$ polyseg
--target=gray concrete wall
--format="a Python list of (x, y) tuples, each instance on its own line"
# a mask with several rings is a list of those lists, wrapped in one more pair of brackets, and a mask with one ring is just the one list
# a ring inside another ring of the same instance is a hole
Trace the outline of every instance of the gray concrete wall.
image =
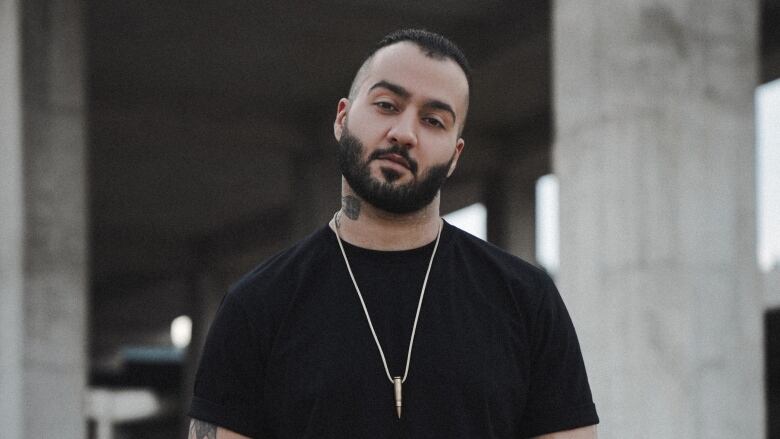
[(86, 380), (86, 299), (87, 295), (86, 154), (80, 2), (73, 0), (0, 3), (0, 54), (4, 60), (0, 69), (0, 180), (0, 231), (0, 244), (3, 250), (0, 266), (0, 292), (3, 303), (0, 372), (3, 436), (13, 439), (40, 437), (85, 438), (86, 428), (82, 406)]
[(555, 128), (554, 169), (560, 181), (561, 262), (559, 284), (578, 329), (602, 422), (600, 438), (764, 438), (761, 314), (764, 295), (757, 281), (755, 230), (754, 90), (757, 84), (757, 0), (718, 2), (626, 0), (557, 0), (554, 7), (554, 82)]
[(22, 261), (24, 204), (23, 199), (22, 169), (21, 86), (20, 78), (21, 62), (19, 46), (21, 38), (19, 32), (20, 20), (17, 0), (0, 0), (0, 60), (0, 116), (0, 203), (0, 304), (0, 321), (2, 325), (0, 332), (0, 399), (0, 423), (6, 436), (13, 439), (22, 439), (23, 407), (22, 381), (23, 375), (23, 310), (24, 266)]

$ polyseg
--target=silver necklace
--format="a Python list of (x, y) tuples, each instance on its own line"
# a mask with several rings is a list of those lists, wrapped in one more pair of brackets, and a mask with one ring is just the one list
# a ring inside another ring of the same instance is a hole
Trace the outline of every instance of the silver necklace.
[(408, 375), (414, 339), (421, 308), (430, 272), (440, 239), (443, 223), (440, 223), (433, 251), (427, 269), (421, 291), (411, 334), (406, 362), (405, 370), (403, 376), (392, 377), (390, 373), (384, 353), (374, 328), (368, 311), (361, 292), (356, 281), (343, 246), (340, 235), (340, 225), (339, 216), (341, 212), (339, 209), (334, 215), (334, 221), (337, 240), (349, 274), (358, 296), (380, 355), (387, 376), (394, 387), (395, 402), (396, 412), (399, 419), (401, 418), (402, 406), (402, 385), (406, 380)]

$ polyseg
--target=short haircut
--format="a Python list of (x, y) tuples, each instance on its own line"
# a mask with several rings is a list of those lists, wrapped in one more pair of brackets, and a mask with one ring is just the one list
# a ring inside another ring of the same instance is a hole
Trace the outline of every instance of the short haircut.
[(429, 57), (440, 60), (451, 59), (459, 65), (464, 73), (470, 90), (471, 88), (471, 69), (465, 56), (459, 47), (450, 40), (439, 34), (422, 29), (401, 29), (386, 35), (377, 43), (365, 58), (354, 78), (349, 93), (349, 98), (353, 100), (362, 82), (362, 79), (372, 59), (376, 52), (385, 47), (398, 43), (407, 41), (416, 45)]

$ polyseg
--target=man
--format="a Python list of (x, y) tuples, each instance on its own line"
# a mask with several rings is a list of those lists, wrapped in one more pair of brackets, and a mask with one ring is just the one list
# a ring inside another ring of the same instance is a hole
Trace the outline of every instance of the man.
[(424, 31), (404, 30), (386, 36), (357, 72), (348, 98), (339, 100), (334, 127), (342, 176), (342, 206), (328, 225), (257, 267), (228, 291), (209, 333), (197, 377), (191, 411), (190, 439), (281, 438), (595, 438), (596, 415), (574, 329), (557, 291), (546, 273), (442, 221), (439, 214), (439, 189), (457, 165), (465, 143), (461, 136), (469, 100), (469, 66), (459, 49), (441, 36)]

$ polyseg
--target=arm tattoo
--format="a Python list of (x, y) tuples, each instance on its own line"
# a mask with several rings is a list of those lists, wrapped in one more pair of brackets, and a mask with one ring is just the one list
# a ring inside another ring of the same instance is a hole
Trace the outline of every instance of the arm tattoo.
[(360, 214), (361, 202), (358, 198), (350, 195), (342, 197), (342, 209), (347, 217), (353, 220), (357, 220)]
[(189, 428), (188, 439), (216, 439), (217, 429), (215, 425), (202, 421), (196, 419), (192, 419)]

